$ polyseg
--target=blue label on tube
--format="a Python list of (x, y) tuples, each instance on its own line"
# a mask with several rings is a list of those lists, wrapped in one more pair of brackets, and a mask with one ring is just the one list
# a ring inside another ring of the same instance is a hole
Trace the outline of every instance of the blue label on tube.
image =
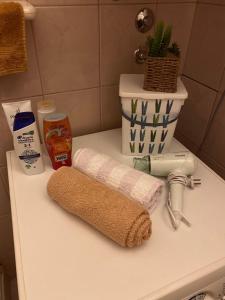
[(16, 131), (23, 128), (28, 126), (34, 123), (35, 122), (35, 118), (33, 112), (20, 112), (15, 115), (14, 123), (13, 127), (13, 131)]

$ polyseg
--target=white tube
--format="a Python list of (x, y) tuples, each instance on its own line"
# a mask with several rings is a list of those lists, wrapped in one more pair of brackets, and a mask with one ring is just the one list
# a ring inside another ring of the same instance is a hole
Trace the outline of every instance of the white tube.
[(37, 112), (38, 116), (38, 120), (39, 128), (41, 136), (41, 139), (42, 143), (44, 146), (45, 148), (45, 143), (43, 129), (43, 122), (44, 118), (48, 116), (50, 114), (55, 112), (56, 110), (56, 108), (54, 102), (49, 100), (43, 100), (45, 101), (38, 102), (37, 106), (38, 106)]
[(2, 103), (2, 105), (10, 130), (12, 134), (13, 132), (13, 127), (15, 116), (17, 113), (22, 112), (30, 112), (32, 111), (31, 106), (31, 101), (29, 100), (24, 100), (26, 101), (10, 102), (6, 103)]

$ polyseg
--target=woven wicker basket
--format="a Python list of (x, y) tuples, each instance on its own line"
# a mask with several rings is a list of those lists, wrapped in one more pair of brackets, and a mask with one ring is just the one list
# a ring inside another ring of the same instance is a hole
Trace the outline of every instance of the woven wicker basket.
[(166, 92), (170, 92), (172, 93), (177, 91), (177, 81), (179, 65), (179, 58), (173, 55), (165, 57), (148, 57), (145, 63), (144, 86), (142, 87), (146, 90), (151, 91)]

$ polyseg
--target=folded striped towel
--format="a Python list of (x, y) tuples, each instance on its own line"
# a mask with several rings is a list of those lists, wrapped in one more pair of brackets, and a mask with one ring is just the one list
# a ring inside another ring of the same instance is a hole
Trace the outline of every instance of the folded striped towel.
[(160, 197), (161, 190), (163, 185), (162, 181), (152, 176), (139, 171), (132, 168), (119, 162), (104, 154), (95, 152), (94, 150), (87, 148), (80, 148), (75, 154), (73, 158), (73, 166), (89, 176), (107, 185), (112, 188), (121, 192), (130, 198), (135, 200), (141, 203), (144, 207), (148, 209), (150, 213), (155, 209), (159, 201)]

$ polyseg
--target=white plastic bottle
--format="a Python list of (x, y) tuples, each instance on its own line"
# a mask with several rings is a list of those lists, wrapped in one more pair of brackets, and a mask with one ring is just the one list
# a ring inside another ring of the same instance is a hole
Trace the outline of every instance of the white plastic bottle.
[(37, 106), (38, 106), (37, 110), (38, 118), (39, 129), (40, 131), (42, 144), (44, 145), (45, 148), (45, 143), (43, 129), (43, 122), (44, 118), (48, 116), (48, 115), (53, 113), (57, 110), (56, 109), (54, 102), (51, 100), (46, 100), (38, 102)]
[(40, 141), (34, 115), (32, 112), (24, 112), (16, 114), (14, 122), (13, 131), (13, 138), (15, 151), (22, 167), (22, 168), (27, 175), (33, 175), (38, 174), (44, 172), (44, 167), (42, 155), (41, 150)]

